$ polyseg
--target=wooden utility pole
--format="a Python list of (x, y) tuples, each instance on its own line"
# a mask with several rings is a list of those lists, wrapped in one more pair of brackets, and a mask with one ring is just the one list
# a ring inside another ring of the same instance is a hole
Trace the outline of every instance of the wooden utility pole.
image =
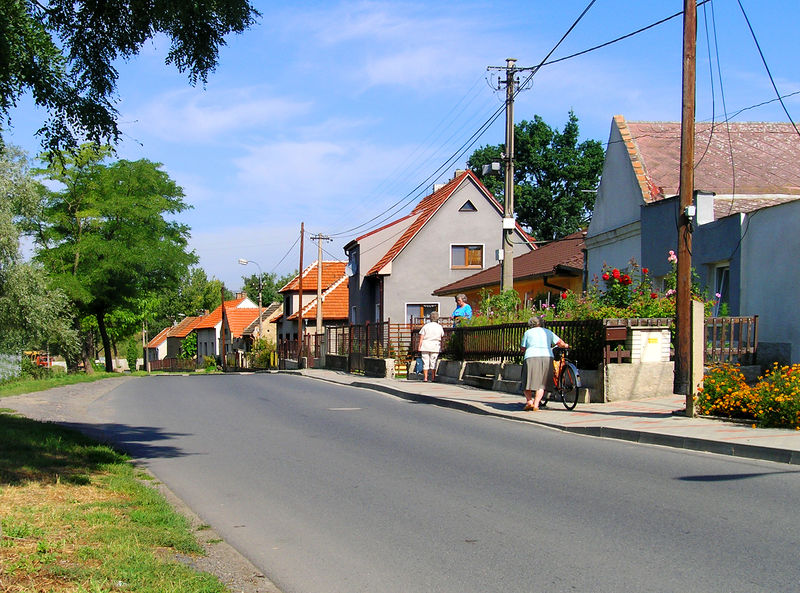
[(677, 292), (676, 296), (677, 330), (677, 347), (675, 355), (674, 384), (674, 392), (686, 395), (686, 413), (689, 417), (694, 414), (694, 386), (690, 385), (691, 345), (692, 336), (691, 327), (691, 252), (692, 245), (691, 226), (692, 221), (690, 212), (693, 208), (694, 172), (695, 99), (696, 89), (696, 0), (684, 0), (682, 103), (680, 172), (680, 203), (677, 254)]
[(502, 248), (503, 252), (501, 286), (501, 292), (513, 289), (513, 242), (515, 225), (514, 219), (514, 105), (516, 68), (515, 67), (516, 59), (508, 58), (506, 68), (506, 117), (505, 140), (505, 172), (504, 209), (502, 231)]
[(220, 329), (221, 339), (220, 346), (221, 360), (221, 364), (223, 373), (226, 369), (225, 336), (225, 289), (223, 284), (221, 287), (221, 324)]
[(303, 308), (303, 260), (304, 238), (304, 223), (301, 221), (300, 240), (299, 273), (299, 285), (298, 290), (299, 294), (298, 315), (298, 333), (297, 360), (299, 365), (302, 352), (303, 334), (303, 320), (302, 316)]

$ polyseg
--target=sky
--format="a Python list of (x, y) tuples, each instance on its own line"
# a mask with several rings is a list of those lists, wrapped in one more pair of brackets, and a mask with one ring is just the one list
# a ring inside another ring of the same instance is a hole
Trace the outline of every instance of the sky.
[[(345, 260), (344, 244), (406, 213), (439, 182), (449, 180), (476, 148), (504, 142), (503, 89), (498, 90), (498, 68), (514, 57), (517, 67), (530, 68), (541, 64), (591, 0), (505, 0), (452, 2), (302, 1), (290, 3), (253, 0), (262, 17), (244, 34), (230, 36), (206, 85), (191, 86), (186, 76), (164, 63), (170, 42), (160, 35), (147, 44), (135, 59), (119, 64), (118, 107), (122, 139), (116, 150), (119, 158), (157, 161), (183, 189), (190, 208), (178, 218), (192, 228), (190, 244), (206, 273), (236, 291), (245, 277), (260, 271), (281, 276), (298, 270), (301, 228), (304, 223), (304, 267), (317, 259), (317, 244), (309, 237), (325, 234), (323, 260)], [(541, 116), (551, 127), (562, 129), (572, 109), (578, 118), (582, 138), (607, 142), (612, 118), (619, 113), (630, 121), (679, 121), (681, 116), (682, 20), (681, 16), (606, 47), (540, 67), (515, 99), (515, 122)], [(800, 18), (799, 0), (714, 0), (698, 8), (696, 121), (719, 121), (738, 112), (733, 121), (790, 121), (800, 124), (800, 70), (796, 26)], [(547, 61), (557, 60), (609, 42), (682, 11), (683, 0), (596, 0)], [(35, 155), (40, 145), (34, 133), (45, 117), (28, 99), (11, 112), (12, 127), (5, 139)], [(781, 107), (764, 61), (787, 109)], [(257, 263), (239, 266), (240, 257)], [(497, 116), (481, 135), (475, 133)]]

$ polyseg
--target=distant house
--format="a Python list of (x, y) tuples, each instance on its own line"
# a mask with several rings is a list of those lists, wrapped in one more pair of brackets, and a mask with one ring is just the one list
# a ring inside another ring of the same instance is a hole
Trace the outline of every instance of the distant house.
[[(222, 307), (221, 305), (209, 314), (203, 317), (196, 326), (198, 355), (198, 360), (202, 360), (206, 356), (218, 357), (221, 349)], [(226, 312), (237, 309), (255, 309), (254, 317), (257, 317), (258, 306), (245, 295), (241, 292), (236, 298), (225, 302), (225, 306)], [(232, 352), (231, 344), (226, 341), (226, 352)]]
[(145, 345), (145, 360), (153, 361), (156, 360), (160, 360), (166, 357), (167, 349), (167, 335), (172, 327), (168, 327), (163, 329)]
[(180, 354), (182, 344), (185, 338), (196, 328), (198, 324), (203, 318), (199, 316), (190, 316), (182, 319), (180, 322), (168, 329), (166, 336), (166, 354), (165, 358), (178, 358)]
[[(434, 187), (434, 192), (423, 198), (407, 215), (349, 242), (344, 248), (348, 258), (350, 322), (356, 324), (388, 320), (399, 323), (426, 316), (434, 310), (447, 317), (454, 308), (453, 300), (432, 295), (437, 288), (463, 279), (494, 265), (496, 250), (502, 246), (503, 209), (497, 200), (471, 171), (457, 171), (454, 179), (443, 185)], [(532, 239), (514, 222), (515, 255), (534, 250)]]
[(261, 321), (261, 329), (259, 329), (259, 320), (257, 316), (243, 331), (243, 336), (252, 342), (259, 339), (259, 331), (264, 332), (261, 336), (270, 343), (274, 344), (277, 343), (277, 334), (276, 321), (282, 316), (283, 310), (283, 306), (282, 302), (273, 302), (268, 305), (262, 310)]
[[(324, 327), (343, 325), (347, 324), (348, 312), (348, 278), (345, 272), (346, 263), (337, 261), (323, 261), (321, 267), (322, 287), (321, 304), (317, 297), (317, 289), (320, 265), (317, 260), (279, 290), (284, 299), (282, 315), (276, 320), (278, 340), (297, 340), (298, 319), (302, 316), (304, 332), (313, 331), (316, 325), (317, 307), (321, 305), (322, 321)], [(302, 304), (300, 300), (300, 277), (303, 281)]]
[[(528, 307), (543, 303), (556, 303), (563, 292), (570, 290), (581, 292), (583, 288), (584, 266), (584, 239), (585, 231), (579, 231), (559, 240), (542, 245), (537, 249), (514, 258), (513, 267), (513, 285), (522, 302)], [(492, 294), (500, 293), (501, 273), (501, 264), (492, 267), (450, 284), (440, 287), (433, 291), (433, 295), (453, 297), (460, 293), (465, 294), (474, 308), (480, 301), (481, 292), (485, 290)]]
[[(714, 124), (697, 123), (695, 143), (695, 214), (692, 239), (692, 266), (709, 296), (719, 295), (717, 312), (726, 308), (731, 315), (759, 315), (759, 357), (763, 360), (800, 361), (800, 325), (786, 322), (797, 318), (796, 291), (800, 281), (800, 234), (800, 138), (791, 124), (751, 122)], [(600, 274), (605, 263), (622, 269), (632, 257), (657, 279), (665, 277), (671, 268), (667, 258), (669, 250), (677, 251), (680, 165), (680, 122), (628, 122), (621, 116), (613, 117), (605, 163), (592, 219), (586, 238), (588, 275)]]

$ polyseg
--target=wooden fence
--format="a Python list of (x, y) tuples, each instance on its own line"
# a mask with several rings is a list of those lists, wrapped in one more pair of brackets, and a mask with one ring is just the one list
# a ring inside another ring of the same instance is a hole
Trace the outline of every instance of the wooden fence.
[(743, 364), (754, 364), (756, 360), (756, 355), (758, 343), (758, 315), (750, 317), (720, 317), (706, 319), (705, 328), (705, 359), (707, 363), (739, 362)]

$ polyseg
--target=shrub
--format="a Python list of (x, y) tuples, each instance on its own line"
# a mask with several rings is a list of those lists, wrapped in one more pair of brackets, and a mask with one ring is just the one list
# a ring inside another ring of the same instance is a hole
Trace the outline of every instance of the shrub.
[(776, 362), (758, 381), (754, 387), (747, 386), (738, 365), (721, 365), (712, 369), (704, 376), (703, 385), (695, 398), (698, 413), (702, 414), (754, 420), (761, 426), (766, 427), (800, 428), (800, 364), (780, 367)]
[(203, 361), (203, 365), (206, 372), (212, 372), (218, 370), (216, 358), (212, 356), (204, 356)]
[(757, 403), (757, 414), (761, 425), (767, 427), (800, 427), (800, 363), (792, 366), (780, 366), (775, 362), (773, 367), (766, 372), (753, 389)]

